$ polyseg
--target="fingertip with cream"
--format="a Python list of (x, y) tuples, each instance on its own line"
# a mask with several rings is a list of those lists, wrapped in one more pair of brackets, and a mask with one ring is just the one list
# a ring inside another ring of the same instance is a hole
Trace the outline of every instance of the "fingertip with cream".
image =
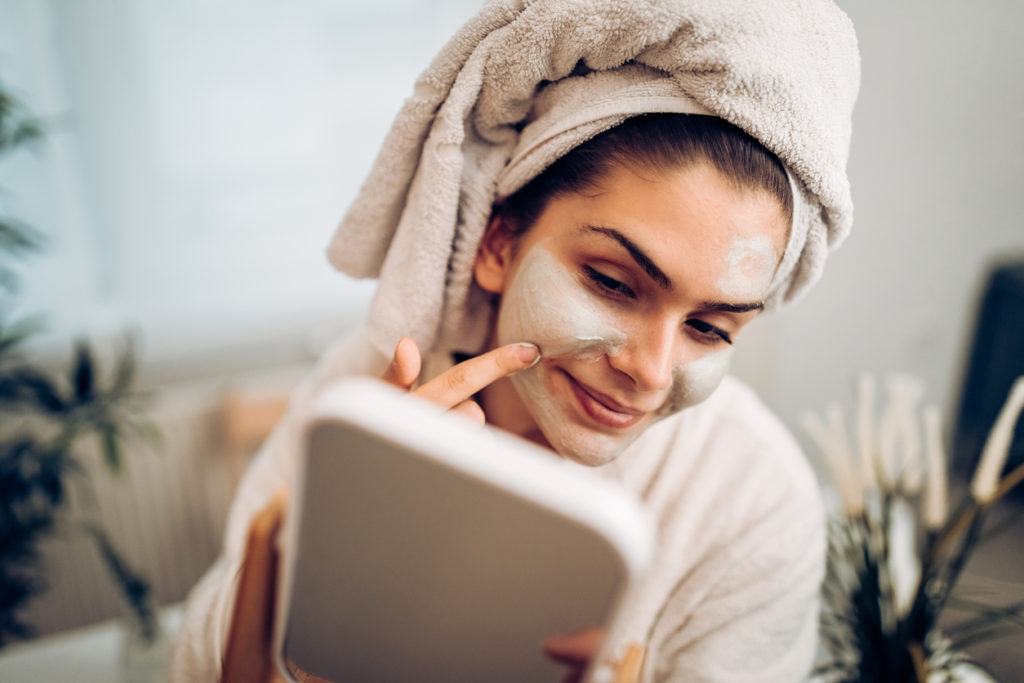
[(533, 343), (525, 342), (521, 342), (517, 344), (517, 356), (523, 363), (530, 363), (525, 370), (534, 366), (541, 360), (541, 353), (539, 347)]

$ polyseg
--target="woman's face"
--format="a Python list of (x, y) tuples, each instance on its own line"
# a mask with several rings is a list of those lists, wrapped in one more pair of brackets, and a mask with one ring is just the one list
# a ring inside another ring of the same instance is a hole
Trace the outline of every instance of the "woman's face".
[(510, 238), (497, 222), (491, 225), (474, 268), (479, 285), (502, 296), (492, 341), (497, 344), (526, 341), (538, 344), (543, 358), (536, 366), (488, 388), (482, 400), (493, 423), (548, 446), (565, 456), (590, 466), (610, 462), (650, 424), (710, 396), (728, 369), (732, 345), (743, 326), (757, 315), (782, 253), (788, 226), (779, 203), (765, 193), (737, 189), (711, 165), (700, 164), (688, 169), (649, 173), (618, 165), (605, 174), (593, 192), (571, 194), (551, 200), (534, 225), (520, 238)]

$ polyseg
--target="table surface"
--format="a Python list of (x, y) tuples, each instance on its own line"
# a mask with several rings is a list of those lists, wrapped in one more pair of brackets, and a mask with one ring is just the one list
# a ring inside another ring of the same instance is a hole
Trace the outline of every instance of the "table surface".
[(166, 675), (166, 663), (167, 647), (180, 626), (182, 615), (182, 605), (174, 605), (160, 609), (160, 617), (164, 636), (157, 651), (146, 656), (143, 668), (129, 670), (125, 662), (124, 645), (124, 634), (119, 620), (111, 620), (9, 646), (0, 651), (0, 681), (42, 683), (73, 681), (77, 683), (104, 683), (162, 681)]

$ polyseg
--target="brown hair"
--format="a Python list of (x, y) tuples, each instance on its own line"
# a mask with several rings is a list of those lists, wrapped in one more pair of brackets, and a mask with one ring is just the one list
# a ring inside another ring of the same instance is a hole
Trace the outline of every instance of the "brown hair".
[(647, 114), (633, 117), (573, 149), (496, 207), (495, 212), (503, 218), (506, 227), (516, 236), (530, 229), (551, 199), (571, 193), (591, 190), (611, 167), (617, 164), (659, 171), (688, 168), (700, 162), (709, 163), (729, 180), (736, 189), (766, 192), (779, 201), (788, 225), (792, 221), (793, 199), (785, 169), (779, 159), (745, 131), (719, 117), (681, 114)]

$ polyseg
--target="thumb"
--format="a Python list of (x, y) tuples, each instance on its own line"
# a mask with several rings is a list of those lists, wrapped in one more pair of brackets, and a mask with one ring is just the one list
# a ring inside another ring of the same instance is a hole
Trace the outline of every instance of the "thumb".
[(410, 389), (420, 375), (422, 362), (420, 353), (416, 343), (411, 337), (403, 337), (396, 345), (392, 360), (382, 377), (384, 381), (405, 390)]

